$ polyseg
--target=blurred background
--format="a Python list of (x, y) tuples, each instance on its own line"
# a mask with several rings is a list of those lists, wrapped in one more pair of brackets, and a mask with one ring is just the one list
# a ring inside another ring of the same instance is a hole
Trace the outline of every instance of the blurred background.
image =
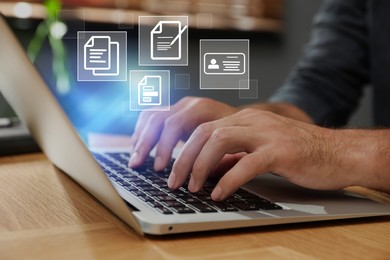
[[(138, 64), (138, 15), (189, 15), (189, 65), (184, 67), (147, 67), (147, 69), (171, 69), (171, 100), (172, 104), (184, 96), (206, 96), (235, 105), (240, 105), (265, 101), (283, 82), (300, 55), (304, 45), (309, 40), (312, 18), (321, 5), (322, 0), (134, 0), (118, 0), (114, 1), (104, 0), (50, 0), (46, 1), (0, 1), (0, 12), (7, 17), (8, 22), (56, 97), (81, 135), (91, 132), (123, 134), (131, 134), (138, 113), (129, 111), (128, 82), (76, 82), (77, 31), (128, 31), (128, 70), (142, 69)], [(225, 39), (250, 39), (250, 72), (251, 86), (250, 90), (199, 90), (199, 39)], [(369, 102), (370, 92), (368, 88), (362, 107), (352, 119), (351, 124), (362, 126), (371, 126), (370, 116), (371, 114)], [(0, 95), (0, 117), (13, 117), (13, 112)]]

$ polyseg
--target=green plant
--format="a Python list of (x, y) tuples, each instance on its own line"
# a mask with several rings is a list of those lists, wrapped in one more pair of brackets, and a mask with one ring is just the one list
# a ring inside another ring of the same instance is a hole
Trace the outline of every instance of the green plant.
[(53, 57), (53, 63), (52, 63), (54, 75), (56, 79), (56, 90), (61, 94), (65, 94), (69, 92), (71, 84), (70, 85), (71, 77), (69, 71), (67, 67), (67, 52), (61, 36), (61, 37), (53, 33), (54, 28), (62, 23), (59, 18), (59, 14), (62, 8), (62, 4), (60, 0), (45, 0), (44, 4), (47, 14), (46, 18), (39, 24), (32, 39), (29, 44), (27, 50), (30, 60), (34, 63), (38, 55), (39, 54), (46, 39), (48, 39), (52, 51)]

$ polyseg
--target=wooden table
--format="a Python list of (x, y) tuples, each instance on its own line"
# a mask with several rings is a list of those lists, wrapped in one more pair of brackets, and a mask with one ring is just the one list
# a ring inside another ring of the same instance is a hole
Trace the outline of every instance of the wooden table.
[[(73, 181), (50, 163), (42, 153), (0, 158), (0, 259), (157, 259), (227, 259), (231, 258), (250, 259), (266, 259), (270, 258), (287, 259), (390, 259), (390, 217), (379, 217), (367, 219), (348, 220), (252, 228), (160, 237), (140, 237)], [(390, 204), (389, 196), (372, 192), (369, 194)]]

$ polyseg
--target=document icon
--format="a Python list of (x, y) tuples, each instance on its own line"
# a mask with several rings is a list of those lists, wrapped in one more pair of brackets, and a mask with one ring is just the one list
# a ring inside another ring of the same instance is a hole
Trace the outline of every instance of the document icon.
[(161, 95), (162, 97), (161, 84), (161, 76), (144, 76), (138, 84), (138, 105), (141, 106), (159, 106), (162, 104), (162, 100)]
[(119, 42), (112, 41), (110, 36), (93, 36), (84, 44), (84, 70), (91, 70), (94, 76), (115, 76), (119, 75)]
[(77, 31), (77, 81), (126, 81), (128, 73), (127, 68), (127, 31)]
[(129, 77), (129, 107), (130, 111), (142, 111), (147, 109), (149, 111), (170, 111), (170, 70), (130, 70)]
[(183, 32), (187, 29), (187, 25), (183, 27), (181, 21), (159, 21), (157, 25), (154, 27), (150, 33), (150, 42), (151, 60), (180, 60), (182, 56), (182, 37)]

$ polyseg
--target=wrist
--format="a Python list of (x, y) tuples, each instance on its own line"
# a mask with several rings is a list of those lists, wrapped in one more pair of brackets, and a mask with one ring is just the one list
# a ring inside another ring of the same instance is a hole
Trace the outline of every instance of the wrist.
[(386, 143), (386, 138), (383, 138), (383, 132), (379, 130), (339, 130), (342, 135), (345, 151), (341, 160), (344, 165), (342, 168), (346, 170), (344, 174), (348, 175), (349, 186), (361, 186), (369, 188), (384, 190), (386, 186), (386, 182), (383, 178), (383, 173), (388, 169), (389, 159), (385, 147), (390, 147)]

